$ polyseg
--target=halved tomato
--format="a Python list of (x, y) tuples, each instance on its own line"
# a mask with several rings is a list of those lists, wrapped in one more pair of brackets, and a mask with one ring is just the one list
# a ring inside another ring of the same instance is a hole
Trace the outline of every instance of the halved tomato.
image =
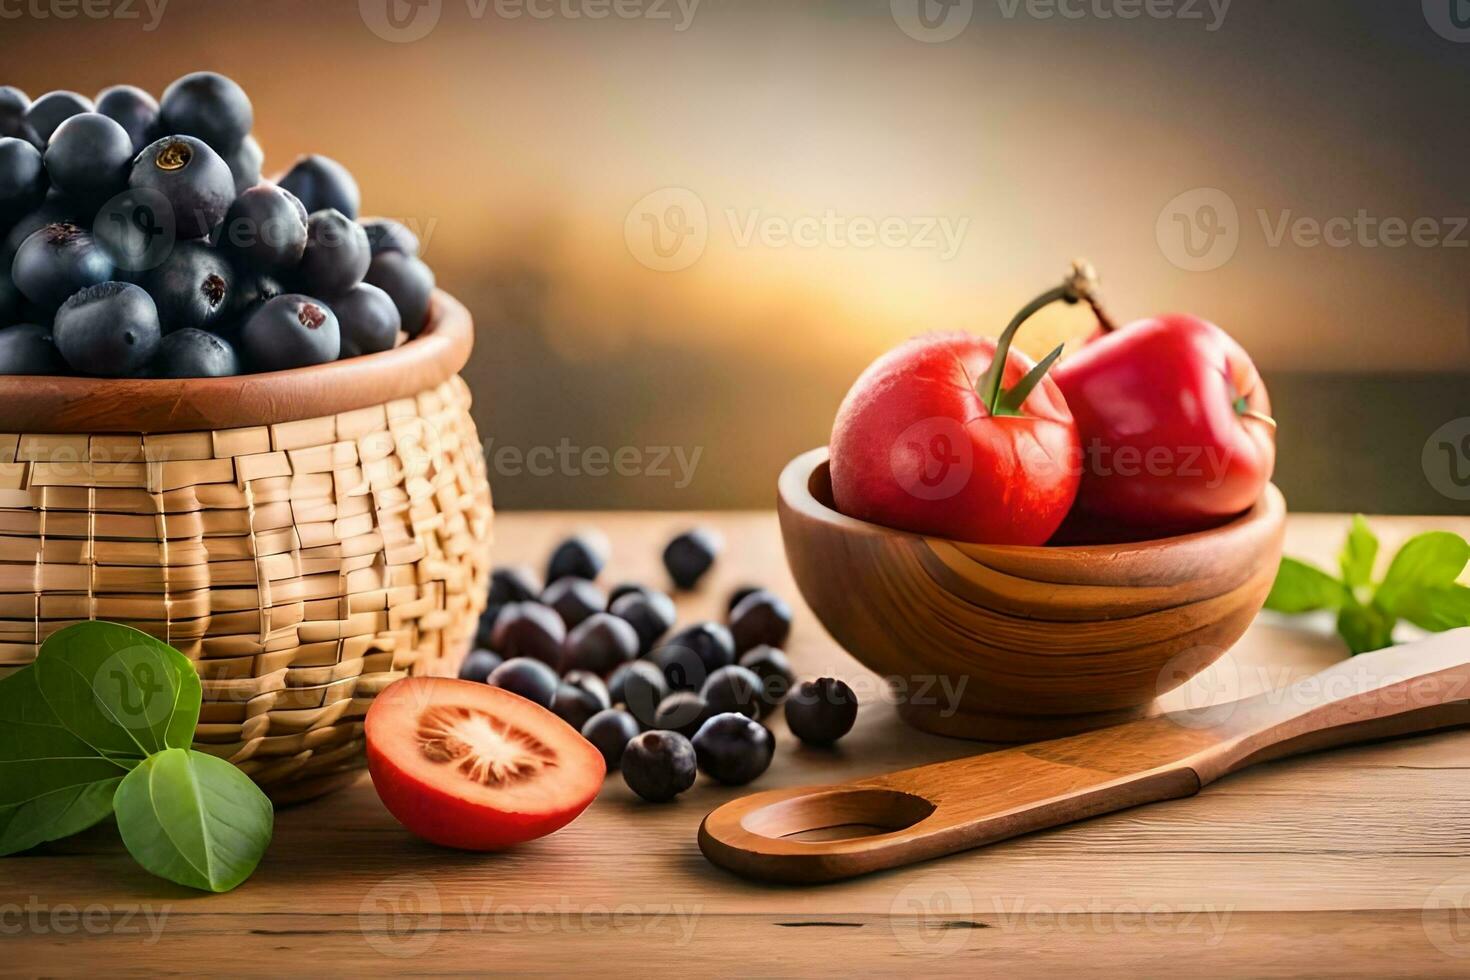
[(602, 786), (606, 766), (600, 752), (564, 721), (543, 707), (505, 690), (470, 681), (424, 677), (397, 681), (377, 695), (366, 717), (365, 730), (369, 768), (373, 784), (388, 810), (410, 831), (436, 844), (471, 850), (495, 850), (547, 835), (569, 823), (591, 803)]

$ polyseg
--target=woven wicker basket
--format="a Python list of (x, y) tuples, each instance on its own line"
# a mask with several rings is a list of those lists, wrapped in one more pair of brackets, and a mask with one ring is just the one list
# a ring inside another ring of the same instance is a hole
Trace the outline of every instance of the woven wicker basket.
[(492, 507), (481, 445), (469, 412), (470, 392), (458, 375), (472, 347), (472, 323), (463, 305), (439, 292), (425, 333), (396, 350), (317, 367), (264, 375), (186, 381), (0, 377), (0, 675), (31, 663), (42, 640), (68, 624), (92, 618), (125, 622), (175, 645), (198, 665), (204, 699), (195, 747), (235, 762), (281, 803), (312, 797), (345, 783), (363, 762), (362, 720), (374, 695), (392, 681), (464, 654), (485, 599)]

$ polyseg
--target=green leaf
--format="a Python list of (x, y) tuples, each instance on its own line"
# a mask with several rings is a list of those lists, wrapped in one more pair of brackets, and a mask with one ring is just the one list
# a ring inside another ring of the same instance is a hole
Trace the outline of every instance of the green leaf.
[(1397, 615), (1421, 628), (1433, 632), (1438, 632), (1470, 625), (1470, 587), (1457, 584), (1446, 586), (1434, 587), (1411, 592), (1401, 600)]
[(1337, 610), (1352, 599), (1344, 584), (1315, 566), (1286, 556), (1281, 562), (1276, 578), (1266, 600), (1266, 608), (1285, 613), (1300, 613), (1324, 609)]
[(197, 723), (202, 696), (201, 683), (191, 662), (178, 651), (145, 633), (112, 622), (85, 622), (68, 627), (46, 639), (35, 663), (40, 691), (64, 727), (102, 754), (111, 758), (139, 760), (164, 749), (189, 747)]
[(1394, 557), (1375, 595), (1375, 602), (1391, 615), (1407, 617), (1407, 610), (1417, 607), (1416, 593), (1453, 584), (1470, 560), (1470, 545), (1457, 534), (1441, 531), (1421, 533), (1407, 541)]
[(1380, 543), (1360, 513), (1353, 518), (1350, 530), (1339, 558), (1343, 580), (1350, 589), (1369, 585)]
[(1392, 645), (1392, 631), (1396, 621), (1375, 604), (1363, 605), (1353, 602), (1340, 609), (1336, 627), (1354, 655), (1373, 651)]
[(212, 892), (226, 892), (238, 886), (253, 873), (271, 839), (274, 809), (266, 796), (244, 773), (227, 761), (192, 750), (170, 748), (151, 756), (129, 774), (118, 788), (114, 804), (122, 839), (135, 860), (149, 872), (182, 885)]
[(79, 832), (106, 818), (112, 811), (113, 793), (127, 771), (127, 764), (104, 758), (65, 728), (39, 692), (35, 667), (29, 666), (0, 681), (0, 856), (15, 853)]

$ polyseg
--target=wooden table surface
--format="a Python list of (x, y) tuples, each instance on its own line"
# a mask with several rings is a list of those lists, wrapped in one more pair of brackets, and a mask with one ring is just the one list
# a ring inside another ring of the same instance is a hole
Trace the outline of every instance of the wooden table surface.
[[(0, 864), (0, 971), (48, 975), (491, 973), (792, 976), (884, 974), (1106, 976), (1464, 976), (1470, 973), (1470, 733), (1456, 732), (1269, 763), (1212, 785), (1195, 797), (1128, 811), (904, 870), (817, 888), (763, 886), (736, 879), (705, 863), (694, 841), (703, 814), (745, 791), (701, 782), (672, 805), (643, 805), (614, 773), (591, 809), (561, 833), (504, 854), (478, 855), (439, 850), (407, 835), (382, 808), (366, 778), (326, 799), (278, 812), (274, 843), (253, 879), (227, 896), (204, 896), (150, 877), (132, 863), (109, 826)], [(540, 564), (556, 538), (584, 524), (603, 527), (615, 545), (609, 579), (660, 580), (657, 555), (666, 537), (700, 520), (723, 530), (728, 549), (706, 589), (680, 601), (683, 620), (716, 616), (731, 586), (748, 581), (768, 584), (792, 599), (800, 615), (789, 648), (799, 675), (834, 674), (858, 686), (866, 700), (856, 729), (834, 753), (797, 748), (779, 720), (777, 761), (753, 789), (838, 780), (984, 751), (985, 746), (924, 735), (901, 726), (872, 676), (839, 650), (801, 605), (783, 560), (774, 514), (546, 514), (502, 514), (497, 525), (497, 559)], [(1246, 695), (1316, 670), (1345, 655), (1326, 624), (1290, 625), (1263, 616), (1234, 651), (1229, 680), (1188, 696)], [(1341, 515), (1292, 516), (1287, 551), (1332, 564), (1347, 522)], [(1470, 518), (1379, 518), (1372, 522), (1390, 548), (1415, 531), (1437, 526), (1470, 535)]]

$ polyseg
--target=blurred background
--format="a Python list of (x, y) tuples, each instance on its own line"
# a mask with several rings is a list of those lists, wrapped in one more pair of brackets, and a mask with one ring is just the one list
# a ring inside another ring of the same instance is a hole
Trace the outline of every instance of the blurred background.
[[(0, 0), (4, 79), (32, 93), (132, 82), (158, 93), (177, 75), (204, 68), (231, 74), (252, 97), (268, 175), (307, 151), (329, 154), (351, 168), (364, 189), (364, 212), (394, 216), (418, 231), (440, 283), (473, 309), (479, 340), (468, 371), (500, 508), (714, 508), (771, 506), (779, 468), (796, 453), (826, 441), (833, 414), (851, 381), (877, 354), (914, 333), (955, 328), (991, 334), (1080, 254), (1098, 265), (1112, 312), (1122, 320), (1179, 309), (1216, 321), (1245, 345), (1266, 377), (1281, 425), (1277, 478), (1294, 510), (1470, 512), (1470, 154), (1470, 5), (1458, 0), (430, 0)], [(1057, 308), (1027, 328), (1021, 345), (1034, 354), (1091, 329), (1083, 311)]]

